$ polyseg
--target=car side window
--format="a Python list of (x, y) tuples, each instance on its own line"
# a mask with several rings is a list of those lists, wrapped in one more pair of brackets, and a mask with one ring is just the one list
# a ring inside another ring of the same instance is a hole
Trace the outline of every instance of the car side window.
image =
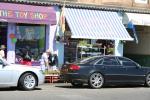
[(123, 66), (136, 66), (136, 64), (132, 62), (126, 61), (124, 61), (123, 64)]
[(120, 65), (116, 59), (115, 57), (108, 57), (104, 58), (104, 60), (103, 65)]
[(96, 63), (98, 59), (96, 59), (88, 63), (91, 65), (95, 64), (95, 61)]
[(99, 61), (100, 58), (101, 60), (101, 57), (94, 57), (96, 58), (92, 58), (86, 61), (84, 61), (84, 64), (88, 64), (92, 65), (97, 64), (95, 63)]
[(119, 61), (121, 64), (122, 65), (126, 67), (130, 67), (137, 66), (136, 63), (135, 63), (131, 60), (126, 58), (118, 57)]

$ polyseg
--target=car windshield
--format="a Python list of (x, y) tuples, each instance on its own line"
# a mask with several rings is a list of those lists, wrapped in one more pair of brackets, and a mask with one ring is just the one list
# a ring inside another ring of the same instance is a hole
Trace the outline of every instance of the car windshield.
[(82, 60), (79, 60), (74, 63), (77, 63), (84, 64), (92, 62), (101, 58), (103, 57), (94, 56), (96, 57), (89, 57)]

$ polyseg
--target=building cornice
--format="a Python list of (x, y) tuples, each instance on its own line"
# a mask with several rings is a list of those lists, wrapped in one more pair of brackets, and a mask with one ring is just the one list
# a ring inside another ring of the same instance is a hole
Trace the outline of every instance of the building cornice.
[[(86, 4), (74, 2), (66, 2), (65, 5), (65, 7), (69, 8), (73, 8), (86, 9), (91, 9), (100, 10), (111, 11), (124, 12), (137, 13), (150, 14), (150, 9), (144, 8), (128, 7), (121, 6), (111, 5), (102, 5)], [(57, 6), (61, 7), (65, 4), (64, 3), (63, 1), (57, 1), (49, 0), (51, 1), (45, 0), (29, 0), (31, 1), (25, 0), (3, 0), (5, 1), (0, 1), (1, 2), (12, 3), (25, 4), (32, 5), (47, 6)]]

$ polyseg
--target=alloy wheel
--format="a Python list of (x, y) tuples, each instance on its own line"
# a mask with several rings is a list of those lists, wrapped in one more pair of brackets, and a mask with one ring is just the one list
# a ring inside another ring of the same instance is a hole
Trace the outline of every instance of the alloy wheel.
[(18, 87), (23, 90), (33, 90), (38, 83), (38, 81), (35, 75), (31, 73), (27, 73), (23, 74), (20, 78), (18, 83)]
[(34, 76), (32, 75), (27, 75), (24, 79), (24, 84), (26, 88), (30, 89), (34, 87), (36, 83), (36, 80)]
[(146, 78), (146, 84), (149, 88), (150, 86), (150, 74), (148, 74)]
[(102, 75), (103, 74), (97, 73), (93, 73), (90, 77), (89, 81), (89, 85), (93, 88), (101, 88), (102, 87), (104, 83), (104, 79)]

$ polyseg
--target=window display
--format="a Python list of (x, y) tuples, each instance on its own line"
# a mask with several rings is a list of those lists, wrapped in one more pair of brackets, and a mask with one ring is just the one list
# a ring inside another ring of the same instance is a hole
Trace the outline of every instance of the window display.
[(16, 35), (17, 40), (16, 45), (16, 57), (17, 62), (24, 60), (27, 61), (38, 61), (40, 58), (42, 52), (44, 51), (45, 47), (45, 28), (47, 28), (43, 25), (38, 25), (22, 24), (18, 24), (16, 28), (16, 30), (17, 30), (15, 35)]

